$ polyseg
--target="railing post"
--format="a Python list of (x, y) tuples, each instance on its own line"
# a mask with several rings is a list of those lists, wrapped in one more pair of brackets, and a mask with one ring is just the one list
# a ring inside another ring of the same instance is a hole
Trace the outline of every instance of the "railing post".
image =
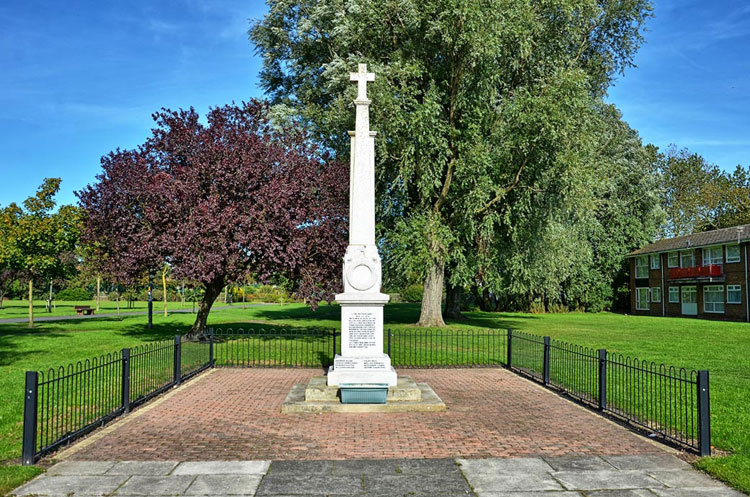
[(35, 371), (27, 371), (25, 379), (25, 392), (24, 415), (23, 431), (22, 462), (23, 465), (33, 465), (35, 461), (35, 453), (37, 433), (37, 418), (38, 398), (37, 394), (38, 388), (38, 373)]
[(180, 385), (181, 381), (181, 335), (175, 335), (174, 340), (174, 377), (173, 382), (175, 386)]
[(543, 355), (543, 383), (546, 387), (550, 381), (550, 342), (551, 340), (549, 336), (544, 336)]
[(130, 364), (131, 348), (123, 348), (121, 352), (122, 362), (121, 394), (121, 405), (125, 413), (130, 412)]
[(607, 353), (606, 349), (598, 349), (598, 375), (599, 379), (598, 394), (598, 410), (605, 410), (607, 405), (607, 393), (606, 389), (607, 379)]
[(710, 456), (711, 450), (710, 406), (709, 383), (709, 372), (706, 370), (700, 370), (698, 373), (698, 381), (697, 385), (698, 391), (698, 407), (699, 429), (699, 450), (701, 456)]
[(388, 329), (387, 342), (387, 353), (390, 358), (391, 355), (391, 342), (392, 332), (390, 328)]
[(214, 368), (215, 363), (214, 354), (215, 353), (214, 348), (214, 330), (213, 328), (209, 328), (209, 366), (210, 368)]
[(507, 367), (510, 369), (512, 366), (512, 334), (513, 330), (509, 327), (507, 330)]

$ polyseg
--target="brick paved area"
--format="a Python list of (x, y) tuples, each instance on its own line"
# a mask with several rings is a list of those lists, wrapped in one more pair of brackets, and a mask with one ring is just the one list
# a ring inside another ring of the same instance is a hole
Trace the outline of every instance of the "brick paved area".
[(280, 414), (281, 404), (293, 384), (305, 382), (320, 370), (291, 370), (220, 369), (186, 384), (162, 403), (125, 418), (109, 433), (83, 442), (80, 449), (67, 456), (73, 460), (239, 460), (258, 459), (281, 460), (423, 458), (643, 454), (659, 454), (667, 450), (564, 399), (527, 380), (501, 369), (411, 370), (407, 373), (417, 382), (428, 382), (447, 405), (447, 412), (436, 413), (338, 414)]

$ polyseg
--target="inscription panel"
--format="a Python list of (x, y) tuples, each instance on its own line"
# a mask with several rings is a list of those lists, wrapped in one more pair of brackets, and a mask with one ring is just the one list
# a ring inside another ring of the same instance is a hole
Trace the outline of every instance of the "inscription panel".
[(371, 312), (352, 312), (349, 316), (348, 326), (349, 338), (349, 348), (355, 350), (369, 349), (377, 346), (376, 336), (377, 330), (377, 319), (375, 314)]
[(346, 358), (339, 356), (337, 356), (334, 361), (334, 370), (359, 370), (376, 371), (385, 370), (389, 371), (391, 367), (390, 359), (387, 355), (380, 358)]

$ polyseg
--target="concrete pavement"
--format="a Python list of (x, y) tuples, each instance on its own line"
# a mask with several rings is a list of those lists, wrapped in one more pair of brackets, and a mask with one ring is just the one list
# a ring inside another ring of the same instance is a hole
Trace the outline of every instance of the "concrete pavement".
[(361, 460), (334, 461), (211, 461), (199, 462), (155, 461), (67, 461), (54, 465), (45, 473), (15, 491), (12, 495), (28, 497), (66, 497), (123, 496), (138, 497), (175, 496), (312, 497), (335, 496), (390, 497), (402, 496), (551, 497), (730, 497), (742, 495), (700, 472), (671, 454), (656, 455), (574, 456), (523, 458)]

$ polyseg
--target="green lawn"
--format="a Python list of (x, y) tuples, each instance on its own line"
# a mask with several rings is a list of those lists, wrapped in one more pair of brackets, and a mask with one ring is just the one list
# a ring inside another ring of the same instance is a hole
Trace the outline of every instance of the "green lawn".
[[(750, 494), (750, 369), (750, 325), (743, 323), (722, 323), (697, 320), (627, 316), (606, 313), (596, 314), (560, 314), (538, 315), (515, 313), (475, 313), (467, 313), (467, 320), (448, 324), (452, 327), (467, 329), (509, 327), (597, 348), (605, 348), (644, 359), (697, 369), (710, 369), (711, 385), (713, 444), (721, 450), (732, 453), (729, 457), (706, 458), (697, 463), (700, 467)], [(123, 347), (172, 337), (178, 330), (185, 331), (195, 317), (190, 314), (174, 314), (166, 318), (157, 313), (153, 330), (145, 330), (146, 316), (136, 316), (53, 322), (40, 322), (34, 330), (27, 329), (24, 324), (0, 324), (0, 460), (8, 463), (20, 457), (23, 374), (28, 368), (37, 370), (117, 350)], [(322, 305), (316, 313), (299, 304), (273, 305), (243, 309), (240, 303), (233, 308), (213, 311), (209, 320), (211, 326), (254, 328), (264, 328), (275, 325), (327, 329), (339, 327), (339, 310), (337, 306)], [(417, 320), (419, 306), (415, 304), (391, 304), (385, 308), (386, 328), (417, 330), (411, 324)], [(32, 473), (17, 466), (3, 466), (0, 461), (0, 495)]]

